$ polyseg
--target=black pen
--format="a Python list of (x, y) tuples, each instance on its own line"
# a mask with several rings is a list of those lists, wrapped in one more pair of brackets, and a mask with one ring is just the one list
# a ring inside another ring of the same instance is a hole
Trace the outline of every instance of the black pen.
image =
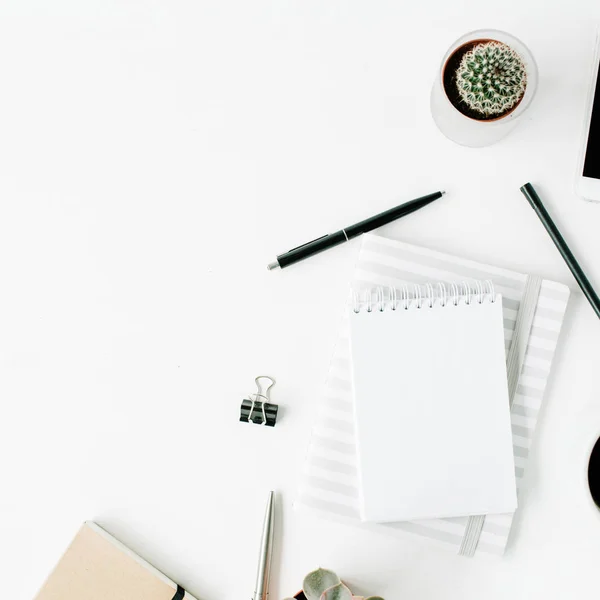
[(531, 183), (527, 183), (519, 189), (526, 198), (538, 216), (572, 273), (584, 294), (598, 317), (600, 317), (600, 299), (556, 226), (544, 206), (540, 198), (533, 187)]
[(334, 233), (325, 235), (278, 256), (274, 262), (269, 264), (267, 268), (271, 270), (279, 268), (284, 268), (304, 259), (314, 255), (384, 225), (413, 212), (442, 197), (445, 191), (439, 191), (432, 194), (418, 198), (388, 210), (355, 224)]

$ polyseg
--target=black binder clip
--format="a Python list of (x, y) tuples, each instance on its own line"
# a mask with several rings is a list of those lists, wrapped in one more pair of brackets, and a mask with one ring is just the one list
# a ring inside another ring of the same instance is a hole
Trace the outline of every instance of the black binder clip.
[(242, 401), (240, 419), (241, 422), (251, 422), (255, 424), (264, 425), (274, 427), (276, 423), (278, 410), (278, 405), (270, 402), (270, 388), (276, 383), (273, 378), (266, 376), (257, 376), (255, 380), (257, 387), (257, 392), (248, 396)]

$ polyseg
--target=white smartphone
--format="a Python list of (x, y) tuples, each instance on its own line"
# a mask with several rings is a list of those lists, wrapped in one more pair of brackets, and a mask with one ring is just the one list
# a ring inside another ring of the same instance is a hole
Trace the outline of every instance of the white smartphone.
[(600, 202), (600, 79), (599, 75), (600, 61), (600, 35), (597, 35), (593, 69), (592, 82), (589, 95), (581, 154), (576, 181), (577, 193), (585, 199)]

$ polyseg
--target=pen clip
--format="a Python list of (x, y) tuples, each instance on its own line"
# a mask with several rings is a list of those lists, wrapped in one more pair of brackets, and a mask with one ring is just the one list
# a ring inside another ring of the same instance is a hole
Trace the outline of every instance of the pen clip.
[(290, 253), (309, 245), (313, 243), (328, 237), (329, 234), (325, 234), (325, 235), (303, 244), (288, 251), (287, 253)]

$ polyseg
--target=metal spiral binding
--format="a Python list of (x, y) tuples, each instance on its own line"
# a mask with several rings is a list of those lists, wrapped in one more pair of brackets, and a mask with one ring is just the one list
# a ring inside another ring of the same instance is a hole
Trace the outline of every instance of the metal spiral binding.
[(386, 310), (404, 310), (452, 306), (482, 304), (486, 302), (495, 303), (496, 299), (494, 284), (490, 279), (481, 281), (450, 283), (439, 282), (413, 286), (412, 293), (408, 285), (403, 285), (399, 288), (392, 286), (387, 287), (381, 286), (365, 289), (361, 291), (352, 290), (352, 310), (358, 314), (363, 308), (367, 312), (382, 312)]

